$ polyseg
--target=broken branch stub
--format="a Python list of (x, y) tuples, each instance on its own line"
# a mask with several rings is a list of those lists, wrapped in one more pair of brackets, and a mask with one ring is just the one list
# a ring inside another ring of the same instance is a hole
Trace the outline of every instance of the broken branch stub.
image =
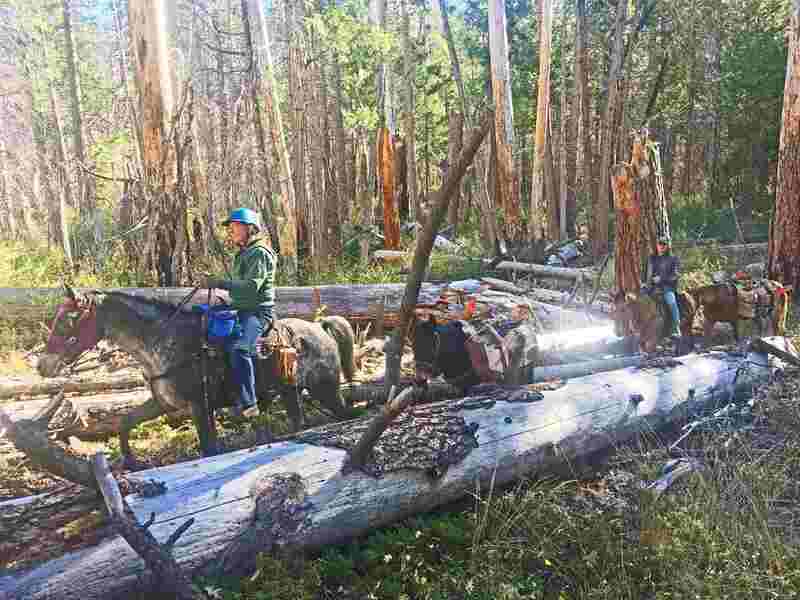
[(152, 571), (160, 588), (174, 592), (176, 600), (202, 600), (206, 595), (194, 591), (190, 579), (182, 570), (172, 555), (171, 550), (177, 540), (189, 527), (195, 519), (188, 520), (172, 534), (164, 545), (160, 544), (148, 529), (150, 523), (142, 525), (136, 521), (131, 510), (125, 501), (111, 471), (106, 458), (102, 452), (97, 452), (93, 458), (92, 463), (93, 472), (108, 509), (114, 528), (126, 541)]
[(396, 387), (392, 386), (389, 400), (371, 422), (367, 429), (351, 452), (343, 468), (344, 472), (362, 468), (366, 463), (368, 457), (376, 442), (387, 428), (409, 405), (413, 403), (418, 395), (418, 390), (414, 386), (406, 388), (398, 395), (393, 398)]

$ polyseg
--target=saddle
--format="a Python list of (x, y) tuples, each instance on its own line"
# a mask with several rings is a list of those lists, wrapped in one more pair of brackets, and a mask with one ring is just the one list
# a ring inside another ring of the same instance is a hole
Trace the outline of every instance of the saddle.
[[(276, 323), (265, 335), (256, 340), (254, 360), (258, 362), (271, 361), (273, 375), (279, 380), (291, 385), (296, 385), (297, 376), (297, 351), (294, 343), (294, 334), (291, 328)], [(238, 337), (240, 333), (236, 311), (228, 310), (207, 311), (208, 317), (208, 339), (210, 345), (207, 350), (213, 356), (222, 348), (229, 337)]]

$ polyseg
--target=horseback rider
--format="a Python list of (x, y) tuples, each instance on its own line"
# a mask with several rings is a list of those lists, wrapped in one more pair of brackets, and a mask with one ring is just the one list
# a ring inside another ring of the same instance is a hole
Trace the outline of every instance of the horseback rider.
[(657, 252), (649, 257), (647, 267), (645, 280), (649, 293), (660, 291), (664, 301), (670, 312), (671, 318), (671, 338), (676, 339), (681, 337), (680, 326), (680, 315), (676, 293), (679, 279), (680, 263), (679, 259), (671, 253), (671, 241), (668, 235), (662, 235), (658, 237), (656, 246)]
[(231, 279), (209, 277), (206, 282), (207, 289), (218, 288), (230, 291), (231, 307), (238, 312), (241, 335), (226, 342), (225, 349), (230, 359), (238, 397), (232, 413), (246, 417), (254, 417), (260, 414), (256, 396), (254, 358), (256, 350), (255, 345), (257, 340), (268, 333), (274, 324), (276, 254), (262, 235), (258, 213), (248, 208), (237, 208), (231, 212), (229, 218), (222, 223), (228, 228), (230, 239), (239, 249), (235, 257)]

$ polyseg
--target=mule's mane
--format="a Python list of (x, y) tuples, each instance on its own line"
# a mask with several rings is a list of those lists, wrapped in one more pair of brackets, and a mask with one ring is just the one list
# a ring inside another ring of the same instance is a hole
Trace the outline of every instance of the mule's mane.
[[(177, 308), (178, 303), (173, 304), (167, 301), (158, 299), (145, 297), (120, 291), (110, 291), (103, 294), (108, 298), (112, 298), (127, 306), (143, 319), (151, 321), (166, 318), (174, 312)], [(154, 308), (161, 313), (155, 320), (147, 313)], [(190, 303), (180, 311), (186, 315), (191, 314)]]

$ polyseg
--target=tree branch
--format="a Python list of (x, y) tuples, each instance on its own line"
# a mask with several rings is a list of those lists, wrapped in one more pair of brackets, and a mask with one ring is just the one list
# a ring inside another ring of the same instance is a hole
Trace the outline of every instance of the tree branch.
[(154, 515), (144, 526), (136, 522), (131, 510), (122, 496), (118, 485), (111, 472), (105, 455), (99, 451), (92, 459), (94, 477), (105, 501), (115, 529), (144, 561), (153, 572), (161, 588), (173, 592), (177, 600), (200, 600), (206, 598), (205, 594), (193, 591), (190, 577), (184, 573), (171, 554), (172, 548), (179, 537), (194, 523), (194, 519), (190, 519), (176, 530), (162, 546), (148, 529), (154, 520)]
[(374, 418), (353, 449), (342, 470), (346, 472), (362, 468), (366, 463), (367, 458), (378, 440), (383, 433), (394, 420), (411, 404), (420, 396), (419, 388), (412, 386), (405, 389), (394, 398), (395, 387), (393, 385), (388, 402), (382, 408), (379, 414)]

